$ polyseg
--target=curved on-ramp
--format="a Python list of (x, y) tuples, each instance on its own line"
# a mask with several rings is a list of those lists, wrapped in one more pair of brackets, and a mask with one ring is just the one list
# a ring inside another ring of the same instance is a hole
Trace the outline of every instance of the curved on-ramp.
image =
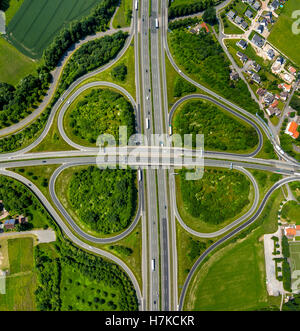
[(191, 269), (187, 277), (183, 286), (179, 302), (179, 310), (183, 310), (183, 307), (186, 294), (191, 281), (197, 270), (199, 266), (211, 252), (212, 252), (219, 246), (236, 235), (256, 221), (263, 211), (272, 193), (282, 186), (288, 183), (295, 181), (300, 181), (300, 177), (290, 177), (281, 180), (274, 184), (267, 193), (264, 197), (258, 209), (255, 213), (250, 219), (216, 242), (212, 245), (200, 256)]
[(123, 261), (112, 254), (99, 248), (93, 247), (79, 239), (77, 236), (75, 236), (58, 214), (40, 190), (30, 181), (24, 177), (8, 170), (0, 169), (0, 174), (17, 180), (23, 184), (33, 192), (53, 218), (57, 224), (66, 236), (74, 243), (81, 248), (90, 252), (97, 255), (103, 256), (119, 265), (127, 274), (131, 280), (133, 284), (136, 291), (138, 300), (140, 305), (140, 310), (144, 310), (143, 304), (143, 300), (141, 292), (139, 285), (135, 276), (131, 270)]
[[(253, 186), (254, 190), (254, 200), (252, 205), (250, 209), (243, 215), (236, 220), (229, 224), (223, 228), (217, 231), (208, 233), (203, 233), (196, 231), (192, 229), (188, 226), (186, 224), (182, 219), (177, 207), (176, 194), (175, 197), (175, 201), (174, 205), (175, 211), (176, 216), (181, 226), (189, 233), (200, 238), (214, 238), (224, 234), (230, 230), (244, 221), (254, 213), (258, 206), (259, 200), (259, 188), (255, 179), (250, 172), (245, 169), (241, 167), (232, 167), (236, 170), (241, 172), (249, 178)], [(176, 184), (174, 179), (173, 185), (174, 193), (176, 190)], [(229, 167), (220, 165), (220, 167), (228, 168)]]

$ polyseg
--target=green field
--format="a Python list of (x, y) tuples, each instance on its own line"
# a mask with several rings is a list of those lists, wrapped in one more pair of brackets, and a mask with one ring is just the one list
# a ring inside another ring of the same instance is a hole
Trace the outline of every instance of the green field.
[(74, 0), (66, 0), (62, 1), (58, 0), (24, 0), (22, 5), (7, 27), (7, 34), (9, 39), (18, 50), (30, 57), (36, 59), (41, 57), (45, 48), (49, 45), (55, 36), (61, 29), (65, 25), (77, 19), (88, 15), (92, 8), (101, 1), (97, 0), (77, 0), (74, 5)]
[(6, 295), (0, 295), (0, 311), (12, 310), (19, 311), (28, 311), (35, 310), (35, 299), (34, 292), (36, 288), (36, 275), (33, 271), (34, 264), (33, 257), (33, 238), (23, 238), (21, 239), (13, 239), (5, 240), (7, 239), (0, 240), (0, 245), (8, 249), (9, 269), (9, 274), (6, 279)]
[(300, 204), (295, 201), (288, 201), (284, 206), (282, 210), (281, 217), (287, 221), (291, 223), (296, 223), (294, 224), (300, 225)]
[(25, 0), (9, 0), (9, 8), (5, 11), (6, 19), (6, 24), (7, 26), (17, 12), (21, 6), (24, 1)]
[(131, 19), (132, 13), (132, 7), (133, 1), (131, 0), (121, 0), (120, 8), (118, 9), (113, 21), (113, 27), (116, 28), (121, 28), (130, 26)]
[(290, 262), (292, 274), (292, 289), (299, 290), (300, 288), (300, 242), (291, 242), (289, 243), (290, 249)]
[(293, 34), (292, 27), (296, 19), (292, 19), (292, 13), (295, 11), (300, 9), (298, 0), (289, 0), (284, 6), (279, 16), (278, 20), (275, 24), (268, 39), (269, 42), (271, 43), (281, 51), (300, 67), (300, 34)]
[(19, 81), (27, 75), (34, 73), (39, 63), (33, 61), (24, 55), (2, 37), (0, 37), (0, 82), (8, 83), (12, 85), (16, 85)]
[(212, 255), (207, 262), (198, 269), (199, 271), (193, 279), (188, 291), (185, 310), (254, 310), (274, 306), (278, 308), (280, 304), (280, 297), (269, 297), (266, 290), (265, 275), (264, 248), (262, 239), (262, 235), (268, 233), (274, 233), (278, 228), (276, 216), (283, 197), (282, 191), (278, 190), (272, 196), (262, 214), (253, 226), (257, 227), (250, 234), (235, 241), (221, 249)]

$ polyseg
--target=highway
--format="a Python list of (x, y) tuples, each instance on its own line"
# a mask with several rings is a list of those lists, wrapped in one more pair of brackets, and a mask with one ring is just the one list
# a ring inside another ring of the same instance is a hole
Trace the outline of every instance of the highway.
[[(160, 311), (183, 309), (185, 297), (191, 281), (198, 267), (211, 252), (254, 222), (259, 217), (272, 193), (281, 186), (293, 181), (300, 180), (300, 164), (283, 154), (283, 160), (271, 160), (256, 158), (263, 145), (263, 131), (275, 147), (276, 142), (267, 129), (257, 117), (194, 81), (183, 73), (173, 60), (167, 44), (168, 14), (168, 0), (151, 0), (139, 1), (139, 10), (134, 10), (129, 36), (124, 47), (115, 59), (108, 64), (76, 80), (53, 107), (46, 125), (41, 135), (29, 146), (17, 152), (6, 154), (0, 154), (0, 174), (17, 179), (31, 190), (39, 199), (59, 226), (65, 236), (78, 246), (91, 252), (105, 257), (117, 263), (128, 275), (132, 281), (136, 290), (141, 310)], [(177, 208), (174, 170), (187, 166), (203, 166), (203, 159), (198, 159), (195, 150), (184, 148), (172, 149), (171, 140), (166, 138), (176, 109), (184, 102), (195, 98), (208, 100), (249, 124), (257, 131), (259, 141), (255, 150), (247, 154), (239, 154), (210, 151), (204, 151), (204, 166), (234, 169), (243, 172), (249, 179), (252, 184), (254, 192), (253, 203), (247, 212), (222, 229), (212, 233), (200, 233), (188, 227), (181, 218)], [(115, 158), (119, 165), (145, 169), (138, 185), (138, 206), (136, 215), (127, 229), (110, 237), (100, 238), (84, 232), (72, 218), (57, 197), (55, 189), (56, 180), (63, 171), (71, 167), (86, 165), (104, 165), (107, 157)], [(133, 106), (136, 118), (136, 132), (143, 133), (151, 144), (147, 146), (134, 146), (99, 149), (78, 145), (66, 135), (63, 120), (69, 106), (86, 90), (95, 87), (113, 88), (125, 96)], [(177, 262), (176, 219), (187, 232), (200, 238), (212, 238), (225, 235), (201, 255), (189, 273), (179, 299), (177, 278), (178, 266)], [(112, 254), (100, 249), (96, 245), (116, 242), (130, 234), (141, 218), (142, 225), (142, 289), (140, 288), (135, 276), (129, 266)], [(97, 81), (82, 85), (87, 78), (91, 78), (109, 68), (121, 58), (128, 48), (134, 37), (135, 47), (135, 72), (136, 94), (135, 99), (128, 91), (116, 84), (102, 81)], [(199, 94), (186, 96), (177, 101), (169, 112), (168, 107), (165, 55), (167, 55), (175, 70), (185, 79), (205, 91), (209, 95)], [(49, 181), (50, 202), (32, 182), (20, 175), (8, 170), (13, 168), (53, 165), (59, 165)], [(57, 125), (62, 138), (76, 150), (52, 152), (32, 153), (31, 150), (43, 141), (54, 123), (54, 118), (58, 111)], [(280, 174), (285, 177), (276, 183), (264, 197), (260, 197), (257, 182), (248, 169), (262, 170)], [(53, 86), (57, 86), (60, 74), (56, 74)], [(161, 135), (154, 141), (150, 141), (153, 133)], [(24, 123), (29, 123), (33, 118), (27, 117)], [(100, 33), (90, 38), (101, 37)], [(68, 62), (66, 57), (61, 64)], [(60, 66), (56, 72), (62, 72)], [(188, 157), (187, 162), (183, 157)]]

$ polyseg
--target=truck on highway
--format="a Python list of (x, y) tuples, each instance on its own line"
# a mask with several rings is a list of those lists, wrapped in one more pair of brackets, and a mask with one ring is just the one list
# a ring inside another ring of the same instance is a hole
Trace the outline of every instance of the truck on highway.
[(159, 21), (157, 17), (155, 20), (155, 26), (157, 30), (159, 27)]
[(140, 168), (138, 171), (138, 181), (140, 182), (142, 179), (142, 171)]
[(152, 271), (155, 271), (155, 259), (152, 259)]
[(138, 8), (138, 0), (136, 0), (135, 3), (135, 9), (137, 12)]
[(171, 124), (169, 127), (169, 136), (172, 136), (173, 133), (172, 126)]
[(150, 128), (150, 119), (148, 118), (146, 118), (146, 127), (148, 131)]
[(284, 152), (279, 145), (276, 144), (275, 147), (280, 154), (284, 155)]

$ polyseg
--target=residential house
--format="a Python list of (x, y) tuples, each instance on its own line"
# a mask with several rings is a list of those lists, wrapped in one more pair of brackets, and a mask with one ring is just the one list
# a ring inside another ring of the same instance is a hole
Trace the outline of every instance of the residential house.
[(252, 79), (255, 83), (260, 84), (261, 83), (261, 79), (259, 75), (257, 73), (253, 73), (252, 75)]
[(243, 49), (246, 49), (248, 45), (248, 43), (244, 40), (243, 39), (239, 40), (236, 44), (237, 46)]
[(271, 106), (272, 108), (276, 108), (278, 106), (279, 102), (278, 100), (274, 100), (274, 101)]
[(298, 225), (289, 225), (284, 228), (284, 232), (285, 236), (289, 239), (296, 239), (294, 238), (300, 236), (300, 226)]
[(264, 45), (265, 44), (265, 40), (259, 36), (260, 35), (255, 34), (252, 39), (252, 42), (258, 47), (262, 48)]
[(268, 20), (265, 18), (263, 18), (260, 22), (260, 24), (264, 26), (265, 27), (269, 26), (268, 25)]
[(292, 85), (287, 84), (283, 83), (283, 84), (278, 85), (278, 88), (282, 89), (286, 92), (289, 93), (291, 91), (292, 87)]
[(253, 14), (251, 10), (247, 9), (244, 15), (248, 18), (251, 19), (253, 18)]
[(285, 131), (285, 133), (291, 136), (292, 138), (297, 139), (299, 136), (298, 128), (298, 124), (294, 121), (293, 121), (289, 123)]
[(206, 30), (206, 33), (209, 33), (209, 29), (205, 22), (201, 23), (200, 26), (201, 28)]
[(285, 62), (285, 59), (281, 56), (279, 56), (276, 60), (276, 62), (280, 63), (282, 66)]
[(275, 54), (274, 50), (270, 48), (267, 52), (267, 55), (270, 60), (273, 60), (275, 56)]
[(288, 69), (288, 70), (291, 74), (296, 75), (297, 70), (293, 67), (291, 65)]
[(237, 55), (243, 63), (246, 63), (248, 61), (248, 57), (244, 54), (243, 53), (238, 51), (236, 54), (237, 54)]
[(268, 6), (272, 12), (273, 11), (274, 11), (278, 9), (280, 5), (279, 1), (277, 0), (275, 0), (269, 4)]
[(227, 17), (232, 20), (233, 20), (236, 15), (236, 12), (235, 12), (231, 10), (227, 13)]
[(266, 109), (266, 111), (269, 117), (273, 116), (274, 114), (275, 116), (275, 109), (272, 107), (270, 107)]
[(244, 20), (241, 24), (241, 27), (245, 30), (249, 29), (248, 28), (248, 23), (245, 21)]
[(254, 10), (258, 11), (260, 9), (261, 5), (259, 1), (255, 1), (255, 2), (252, 6)]
[(262, 34), (264, 30), (264, 26), (260, 24), (257, 28), (256, 31), (257, 32), (261, 34)]
[(235, 81), (236, 80), (240, 79), (239, 78), (239, 74), (236, 72), (231, 72), (230, 75), (230, 79)]
[(275, 98), (275, 97), (272, 93), (268, 92), (266, 92), (263, 99), (263, 102), (267, 104), (267, 105), (271, 105), (273, 102)]
[(15, 220), (13, 219), (9, 219), (11, 220), (6, 220), (4, 223), (4, 229), (9, 230), (10, 228), (10, 230), (15, 228)]
[(236, 16), (235, 20), (234, 20), (236, 24), (240, 25), (244, 20), (242, 20), (244, 19), (239, 16)]
[(255, 62), (253, 62), (252, 65), (253, 70), (257, 73), (261, 70), (261, 66)]
[(286, 101), (289, 95), (288, 92), (283, 91), (283, 92), (280, 93), (280, 99), (284, 101)]
[(267, 91), (265, 89), (259, 88), (256, 93), (261, 97), (263, 97), (266, 93)]

